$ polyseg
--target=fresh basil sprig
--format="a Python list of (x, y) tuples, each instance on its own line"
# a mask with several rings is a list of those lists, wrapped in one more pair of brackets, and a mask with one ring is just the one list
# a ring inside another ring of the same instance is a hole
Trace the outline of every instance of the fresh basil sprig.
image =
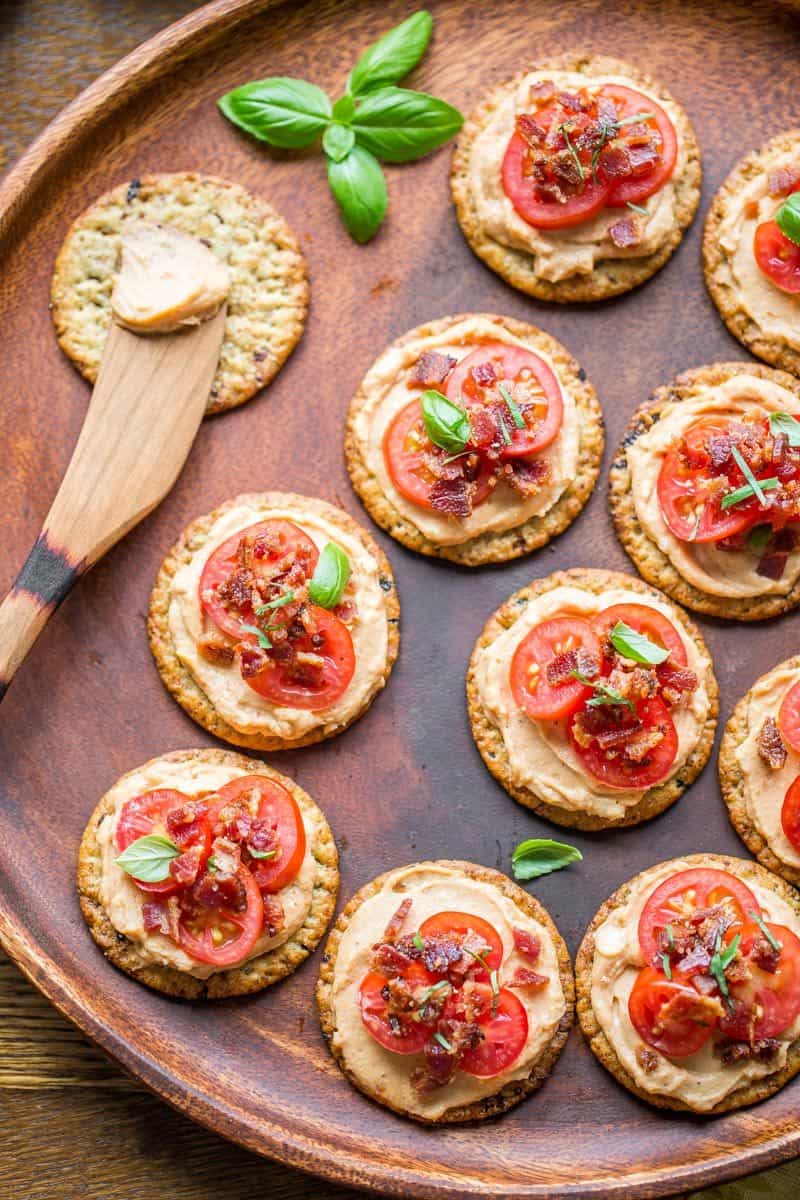
[(616, 651), (624, 657), (636, 662), (652, 665), (664, 662), (669, 656), (669, 650), (654, 643), (645, 636), (622, 621), (618, 621), (610, 632), (610, 639)]
[(794, 244), (800, 245), (800, 194), (794, 193), (788, 197), (777, 211), (774, 218), (782, 233)]
[(527, 881), (564, 868), (573, 862), (582, 860), (582, 854), (578, 849), (570, 845), (545, 838), (533, 838), (522, 841), (512, 852), (512, 870), (516, 880)]
[(472, 435), (471, 425), (466, 411), (450, 401), (445, 395), (431, 388), (423, 393), (420, 400), (424, 426), (428, 436), (433, 443), (453, 455), (462, 454)]
[(180, 850), (174, 842), (162, 835), (152, 834), (135, 839), (115, 861), (127, 873), (140, 882), (153, 883), (163, 882), (169, 878), (171, 862), (181, 854)]
[(322, 137), (322, 148), (328, 160), (328, 181), (350, 236), (362, 244), (373, 237), (384, 218), (388, 203), (386, 184), (378, 159), (395, 163), (408, 162), (435, 150), (460, 130), (464, 119), (458, 110), (434, 96), (398, 87), (399, 81), (417, 64), (426, 51), (432, 30), (432, 17), (422, 9), (387, 33), (364, 53), (349, 76), (346, 93), (333, 104), (318, 86), (301, 79), (274, 77), (248, 83), (222, 96), (217, 104), (225, 117), (242, 130), (274, 146), (291, 149), (307, 147)]
[(316, 604), (327, 609), (335, 607), (339, 601), (350, 576), (350, 562), (344, 550), (335, 542), (328, 542), (322, 550), (308, 588), (309, 598)]
[(601, 680), (593, 680), (576, 670), (571, 670), (570, 676), (575, 678), (585, 686), (590, 687), (594, 690), (594, 695), (586, 701), (587, 707), (618, 706), (628, 707), (632, 712), (636, 712), (635, 706), (631, 700), (624, 696), (616, 689)]
[(776, 412), (769, 415), (770, 432), (775, 436), (782, 435), (786, 437), (790, 447), (800, 447), (800, 422), (788, 412)]

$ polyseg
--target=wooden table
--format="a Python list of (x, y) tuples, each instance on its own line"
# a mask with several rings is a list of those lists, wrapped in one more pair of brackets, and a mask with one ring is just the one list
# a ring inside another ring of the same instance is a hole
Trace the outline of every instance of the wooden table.
[[(48, 1005), (0, 953), (0, 1200), (155, 1200), (156, 1196), (177, 1200), (247, 1200), (266, 1191), (273, 1200), (349, 1200), (355, 1192), (315, 1181), (296, 1171), (267, 1162), (219, 1139), (177, 1114), (123, 1074)], [(104, 69), (157, 30), (198, 6), (190, 0), (10, 0), (0, 3), (0, 163), (8, 167), (54, 114)], [(736, 1184), (695, 1195), (694, 1200), (790, 1200), (800, 1190), (800, 1165), (793, 1164)]]

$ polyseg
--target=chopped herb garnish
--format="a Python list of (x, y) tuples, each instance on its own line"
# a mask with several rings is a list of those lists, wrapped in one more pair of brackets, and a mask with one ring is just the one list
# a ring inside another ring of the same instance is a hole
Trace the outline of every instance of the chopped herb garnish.
[(565, 140), (566, 146), (576, 165), (581, 181), (585, 181), (585, 171), (578, 154), (570, 138), (566, 122), (558, 127), (558, 131), (562, 134)]
[(445, 989), (449, 992), (453, 986), (446, 980), (442, 980), (427, 988), (419, 999), (418, 1007), (423, 1008), (430, 998)]
[(497, 969), (490, 971), (490, 982), (493, 995), (490, 1017), (495, 1017), (499, 1004), (499, 982)]
[(212, 873), (217, 871), (218, 867), (216, 860), (214, 856), (210, 856), (207, 861), (206, 865), (208, 870), (210, 870)]
[(668, 953), (664, 951), (661, 956), (662, 969), (665, 976), (668, 980), (672, 980), (672, 972)]
[(651, 641), (644, 635), (623, 622), (619, 620), (610, 631), (610, 640), (615, 650), (624, 657), (636, 662), (652, 665), (664, 662), (669, 656), (669, 650)]
[(277, 847), (267, 851), (259, 851), (248, 847), (248, 851), (253, 858), (260, 860), (270, 860), (275, 858), (278, 853)]
[(587, 707), (598, 707), (612, 705), (623, 705), (629, 708), (632, 712), (636, 712), (635, 706), (632, 701), (625, 697), (616, 689), (600, 681), (591, 680), (576, 670), (572, 670), (569, 674), (578, 680), (586, 686), (592, 687), (596, 694), (587, 701)]
[(716, 936), (715, 950), (709, 965), (710, 972), (716, 981), (728, 1007), (732, 1010), (734, 1006), (731, 998), (727, 979), (725, 975), (725, 971), (736, 955), (742, 937), (738, 933), (732, 940), (727, 947), (721, 949), (721, 940), (722, 934), (720, 930)]
[(498, 413), (497, 417), (500, 428), (501, 437), (505, 445), (510, 445), (511, 441), (511, 437), (510, 436), (504, 420), (502, 414)]
[(776, 412), (769, 415), (770, 432), (775, 436), (782, 435), (786, 437), (790, 447), (800, 447), (800, 422), (788, 412)]
[(498, 389), (509, 410), (514, 424), (517, 429), (524, 429), (526, 424), (524, 418), (520, 409), (510, 392), (503, 383), (499, 383)]
[(754, 911), (748, 911), (748, 916), (755, 921), (764, 936), (768, 941), (774, 950), (778, 952), (782, 951), (782, 945), (775, 937), (766, 924), (761, 916)]
[(292, 602), (295, 598), (295, 593), (290, 590), (275, 599), (255, 608), (256, 615), (261, 615), (268, 611), (280, 608)]
[(453, 1049), (451, 1044), (444, 1035), (438, 1031), (434, 1033), (434, 1039), (448, 1052), (452, 1053)]
[(626, 202), (628, 208), (637, 213), (644, 215), (648, 215), (648, 210), (644, 207), (633, 202), (630, 201)]
[(616, 129), (632, 124), (648, 120), (654, 118), (655, 114), (651, 112), (644, 112), (635, 114), (617, 121), (613, 124)]
[(670, 951), (674, 951), (675, 947), (675, 943), (673, 930), (671, 924), (667, 923), (665, 927), (665, 931), (667, 938), (667, 944)]
[(259, 647), (263, 649), (268, 650), (272, 648), (271, 641), (264, 631), (258, 627), (246, 624), (242, 624), (241, 629), (257, 636)]
[[(725, 495), (722, 500), (720, 507), (724, 510), (749, 498), (755, 494), (752, 486), (748, 483)], [(771, 490), (779, 486), (780, 482), (777, 477), (772, 477), (758, 481), (758, 486), (762, 494), (765, 491)], [(762, 504), (765, 503), (762, 496)]]
[(736, 445), (732, 445), (731, 450), (733, 457), (759, 501), (762, 507), (766, 504), (765, 498), (758, 481)]
[(423, 940), (419, 931), (416, 931), (412, 939), (412, 943), (419, 952), (424, 952), (424, 944)]

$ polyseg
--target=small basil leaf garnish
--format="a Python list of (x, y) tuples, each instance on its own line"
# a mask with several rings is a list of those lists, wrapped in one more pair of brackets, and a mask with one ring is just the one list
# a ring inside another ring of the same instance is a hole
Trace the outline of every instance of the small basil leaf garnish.
[(396, 87), (387, 87), (371, 93), (359, 101), (351, 126), (359, 143), (378, 158), (388, 162), (402, 163), (413, 160), (439, 147), (461, 129), (463, 118), (460, 112), (445, 102), (430, 95)]
[(370, 240), (377, 231), (385, 215), (388, 204), (388, 196), (385, 179), (380, 165), (371, 153), (361, 146), (354, 145), (341, 161), (328, 158), (328, 181), (348, 231), (355, 240), (362, 244)]
[(573, 862), (582, 860), (583, 856), (579, 850), (571, 845), (544, 838), (533, 838), (521, 842), (512, 853), (512, 869), (515, 879), (525, 881), (562, 869)]
[(280, 148), (299, 148), (307, 146), (319, 138), (328, 125), (331, 115), (330, 101), (324, 91), (315, 85), (304, 80), (287, 77), (271, 77), (242, 85), (221, 97), (217, 103), (223, 114), (235, 125), (258, 139)]
[(794, 447), (800, 446), (800, 422), (788, 412), (776, 412), (769, 415), (770, 429), (773, 435), (784, 435), (787, 439), (789, 446)]
[(622, 621), (618, 621), (610, 632), (610, 639), (616, 651), (623, 656), (636, 662), (653, 665), (664, 662), (669, 656), (669, 650), (652, 642), (645, 636)]
[[(725, 495), (721, 500), (720, 507), (724, 510), (754, 496), (755, 492), (751, 484), (748, 483)], [(780, 486), (780, 480), (776, 477), (769, 477), (771, 478), (759, 480), (758, 485), (761, 493), (768, 491)]]
[(800, 245), (800, 194), (794, 192), (784, 202), (777, 211), (774, 218), (782, 233), (794, 244)]
[(181, 852), (177, 845), (169, 839), (161, 835), (151, 834), (139, 838), (130, 843), (115, 861), (131, 877), (142, 882), (151, 883), (163, 882), (169, 878), (171, 862), (179, 856)]
[(463, 452), (471, 436), (471, 428), (467, 412), (436, 390), (426, 390), (422, 395), (420, 400), (424, 425), (427, 435), (433, 443), (451, 454), (457, 455)]
[(498, 383), (498, 389), (509, 410), (514, 424), (517, 429), (525, 429), (526, 423), (519, 407), (508, 389), (503, 383)]
[(379, 88), (396, 83), (412, 70), (424, 55), (431, 37), (433, 22), (430, 13), (421, 9), (392, 29), (367, 49), (358, 61), (348, 79), (348, 91), (355, 97)]
[(349, 126), (335, 123), (328, 126), (323, 136), (323, 150), (328, 157), (336, 162), (342, 161), (352, 149), (355, 143), (355, 134)]
[(344, 550), (335, 542), (328, 542), (322, 550), (308, 588), (309, 597), (312, 602), (327, 609), (335, 607), (339, 601), (350, 576), (350, 562)]

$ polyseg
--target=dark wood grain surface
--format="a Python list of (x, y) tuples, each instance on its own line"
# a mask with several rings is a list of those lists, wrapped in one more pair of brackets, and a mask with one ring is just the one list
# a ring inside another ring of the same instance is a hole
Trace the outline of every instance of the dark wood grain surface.
[[(654, 387), (688, 365), (745, 355), (722, 328), (701, 284), (698, 226), (666, 270), (638, 293), (595, 309), (554, 311), (511, 292), (471, 257), (455, 225), (446, 188), (446, 151), (414, 167), (390, 170), (391, 218), (373, 245), (359, 250), (342, 234), (325, 188), (321, 160), (269, 155), (222, 124), (213, 100), (234, 82), (269, 73), (307, 74), (331, 90), (341, 86), (356, 49), (406, 14), (406, 3), (291, 4), (250, 21), (88, 129), (11, 227), (0, 269), (4, 323), (1, 504), (14, 518), (0, 527), (0, 587), (10, 582), (56, 488), (82, 419), (88, 390), (57, 352), (46, 308), (51, 263), (69, 220), (103, 187), (146, 170), (204, 166), (262, 191), (282, 209), (304, 241), (312, 274), (312, 316), (305, 343), (268, 393), (243, 409), (205, 426), (183, 478), (167, 502), (86, 579), (57, 616), (7, 696), (0, 724), (0, 916), (26, 937), (14, 944), (42, 984), (66, 1006), (82, 1005), (85, 1023), (130, 1064), (127, 1041), (135, 1042), (138, 1069), (196, 1117), (293, 1159), (367, 1180), (359, 1161), (391, 1187), (417, 1176), (417, 1194), (428, 1196), (438, 1184), (490, 1194), (561, 1195), (574, 1179), (616, 1181), (629, 1195), (670, 1190), (641, 1171), (675, 1169), (684, 1184), (702, 1162), (713, 1180), (731, 1172), (723, 1160), (739, 1155), (739, 1171), (767, 1160), (796, 1127), (796, 1086), (756, 1109), (709, 1124), (651, 1114), (604, 1076), (575, 1033), (546, 1090), (500, 1123), (431, 1135), (376, 1109), (345, 1086), (322, 1047), (312, 1006), (313, 960), (273, 994), (207, 1011), (153, 997), (102, 964), (82, 925), (71, 885), (75, 846), (96, 797), (120, 772), (165, 749), (210, 743), (162, 692), (146, 649), (143, 621), (149, 587), (161, 557), (184, 522), (240, 489), (283, 485), (323, 495), (360, 516), (340, 459), (341, 424), (350, 394), (383, 344), (412, 324), (447, 312), (487, 308), (540, 322), (580, 355), (604, 403), (613, 445), (633, 407)], [(414, 857), (456, 854), (505, 868), (517, 839), (550, 829), (513, 804), (487, 777), (469, 740), (462, 695), (463, 671), (471, 644), (491, 608), (527, 579), (565, 565), (630, 566), (612, 536), (603, 483), (578, 524), (554, 546), (526, 561), (473, 574), (417, 559), (383, 538), (400, 580), (405, 640), (392, 684), (361, 724), (331, 745), (274, 758), (326, 805), (342, 852), (344, 896), (381, 869)], [(437, 39), (415, 82), (468, 109), (485, 86), (526, 59), (579, 45), (634, 58), (666, 79), (694, 117), (707, 165), (704, 205), (741, 151), (798, 119), (793, 70), (800, 44), (796, 15), (778, 4), (630, 3), (612, 13), (607, 3), (467, 5), (436, 3)], [(75, 1089), (67, 1093), (0, 1093), (5, 1195), (54, 1196), (243, 1195), (264, 1186), (278, 1196), (351, 1194), (265, 1164), (192, 1126), (142, 1093)], [(193, 4), (39, 4), (3, 5), (1, 138), (11, 158), (72, 90), (155, 26)], [(691, 849), (743, 852), (724, 817), (712, 767), (676, 808), (643, 830), (577, 838), (585, 863), (536, 887), (575, 950), (588, 918), (615, 884), (660, 858)], [(797, 617), (746, 631), (704, 621), (723, 689), (723, 717), (759, 672), (789, 653)], [(19, 1161), (32, 1151), (40, 1169), (23, 1180)], [(221, 1115), (204, 1097), (222, 1091), (231, 1101)], [(25, 43), (38, 28), (42, 56)]]

